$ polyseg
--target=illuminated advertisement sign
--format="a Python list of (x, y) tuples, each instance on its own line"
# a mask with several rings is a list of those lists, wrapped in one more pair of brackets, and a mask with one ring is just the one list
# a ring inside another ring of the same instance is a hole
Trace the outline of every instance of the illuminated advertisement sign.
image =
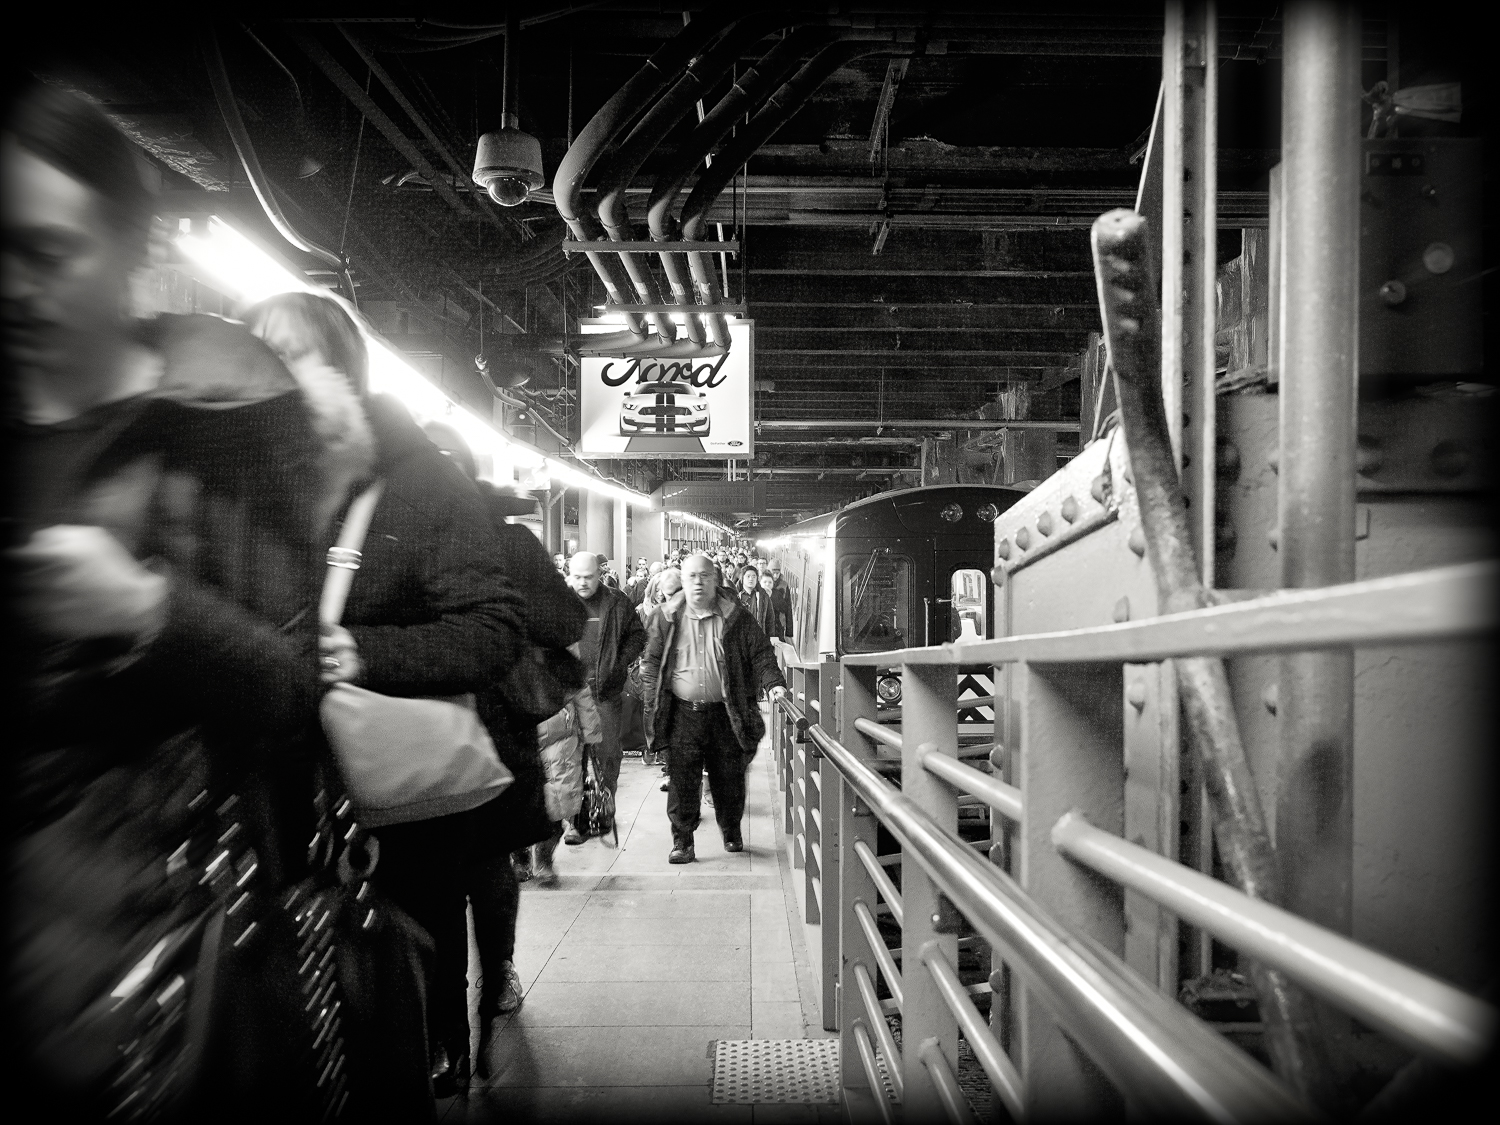
[[(727, 354), (699, 359), (582, 357), (580, 369), (581, 436), (576, 451), (583, 456), (628, 458), (643, 457), (705, 457), (746, 458), (754, 455), (753, 398), (754, 377), (753, 321), (729, 320), (731, 347)], [(619, 332), (619, 324), (583, 321), (584, 333)]]

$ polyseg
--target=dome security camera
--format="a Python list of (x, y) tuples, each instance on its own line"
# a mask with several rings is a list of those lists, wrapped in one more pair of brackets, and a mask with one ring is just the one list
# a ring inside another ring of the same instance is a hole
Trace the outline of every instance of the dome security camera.
[(544, 184), (540, 141), (512, 125), (497, 131), (486, 133), (479, 139), (472, 178), (476, 184), (486, 189), (491, 199), (500, 206), (513, 207), (525, 202), (532, 192)]

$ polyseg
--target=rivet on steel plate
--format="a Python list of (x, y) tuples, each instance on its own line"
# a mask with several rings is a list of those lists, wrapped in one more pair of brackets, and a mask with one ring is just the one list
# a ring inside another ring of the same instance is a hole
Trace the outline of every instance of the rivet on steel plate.
[(1003, 560), (1008, 559), (1011, 553), (1011, 544), (1009, 538), (1003, 538), (996, 544), (996, 553), (999, 558)]
[(1396, 307), (1403, 303), (1407, 296), (1407, 289), (1403, 282), (1397, 279), (1391, 279), (1383, 283), (1378, 290), (1378, 296), (1387, 307)]
[(988, 982), (993, 993), (1000, 994), (1005, 987), (1006, 979), (1005, 974), (1003, 970), (997, 969), (990, 973)]
[(937, 909), (930, 917), (931, 924), (935, 932), (942, 934), (953, 934), (958, 932), (964, 927), (964, 918), (962, 914), (947, 896), (940, 894), (937, 900)]
[(1002, 565), (998, 564), (990, 570), (990, 576), (993, 584), (997, 586), (1003, 585), (1006, 571)]
[(1108, 490), (1108, 478), (1103, 474), (1094, 478), (1090, 488), (1090, 494), (1095, 501), (1102, 504), (1105, 503)]
[(1004, 848), (1002, 844), (997, 843), (990, 846), (988, 853), (988, 857), (991, 863), (1002, 867), (1004, 863)]
[(1279, 687), (1277, 683), (1273, 682), (1266, 686), (1261, 695), (1261, 700), (1268, 711), (1272, 714), (1277, 714), (1279, 705)]
[(1115, 604), (1113, 611), (1113, 620), (1117, 623), (1122, 623), (1130, 620), (1130, 606), (1128, 597), (1121, 597)]
[(1220, 439), (1216, 444), (1216, 474), (1223, 482), (1231, 483), (1238, 479), (1242, 465), (1241, 454), (1236, 444), (1231, 441)]
[(1008, 756), (1006, 749), (1002, 744), (996, 744), (991, 750), (988, 756), (988, 761), (992, 768), (998, 772), (1003, 769)]
[(1038, 518), (1036, 525), (1039, 534), (1045, 537), (1052, 534), (1054, 523), (1050, 512), (1043, 512)]
[(1061, 517), (1070, 524), (1077, 519), (1078, 513), (1078, 504), (1075, 498), (1071, 495), (1063, 500), (1061, 507)]
[(1433, 242), (1428, 245), (1423, 253), (1423, 265), (1431, 274), (1440, 275), (1452, 269), (1455, 263), (1455, 254), (1451, 246), (1442, 242)]
[(1028, 528), (1022, 528), (1016, 532), (1015, 540), (1017, 547), (1023, 551), (1028, 549), (1030, 545), (1030, 534)]
[(1144, 684), (1139, 678), (1131, 681), (1127, 687), (1126, 696), (1129, 703), (1138, 711), (1143, 710), (1146, 702), (1146, 689)]
[(1144, 556), (1146, 549), (1146, 541), (1142, 529), (1137, 525), (1130, 533), (1128, 540), (1128, 547), (1138, 556)]

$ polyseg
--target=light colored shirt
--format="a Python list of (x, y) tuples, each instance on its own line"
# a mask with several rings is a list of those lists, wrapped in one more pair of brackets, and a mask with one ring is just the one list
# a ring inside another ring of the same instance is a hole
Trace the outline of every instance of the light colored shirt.
[(725, 697), (723, 682), (723, 617), (719, 614), (717, 600), (709, 610), (700, 614), (689, 605), (685, 605), (681, 624), (675, 642), (675, 659), (671, 688), (677, 698), (693, 702), (723, 702)]

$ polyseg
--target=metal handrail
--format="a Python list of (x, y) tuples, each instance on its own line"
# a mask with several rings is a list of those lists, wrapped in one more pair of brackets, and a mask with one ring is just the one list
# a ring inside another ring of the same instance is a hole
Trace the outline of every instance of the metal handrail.
[(929, 750), (921, 756), (920, 763), (924, 769), (952, 785), (961, 792), (976, 797), (1012, 821), (1020, 824), (1023, 819), (1023, 804), (1021, 790), (979, 771), (935, 750)]
[(1019, 1074), (990, 1031), (982, 1022), (956, 972), (936, 943), (927, 943), (920, 952), (920, 957), (933, 979), (942, 998), (953, 1015), (1010, 1116), (1019, 1121), (1026, 1115), (1022, 1081)]
[(1498, 1015), (1493, 1007), (1444, 982), (1269, 903), (1251, 897), (1219, 881), (1097, 828), (1075, 810), (1061, 817), (1051, 831), (1052, 842), (1062, 854), (1128, 888), (1141, 893), (1181, 918), (1288, 976), (1416, 1052), (1450, 1065), (1472, 1065), (1483, 1059), (1495, 1037)]
[(879, 724), (863, 717), (859, 717), (854, 720), (854, 727), (874, 741), (897, 750), (902, 749), (903, 741), (901, 732)]
[(925, 1040), (918, 1050), (918, 1058), (923, 1064), (931, 1078), (948, 1119), (956, 1125), (977, 1125), (977, 1119), (936, 1039)]
[[(853, 846), (853, 850), (866, 869), (896, 921), (898, 925), (904, 925), (904, 914), (901, 896), (885, 871), (879, 860), (863, 841), (856, 841)], [(822, 728), (812, 728), (817, 731)]]
[(852, 1024), (852, 1032), (866, 1078), (878, 1107), (884, 1125), (894, 1125), (894, 1117), (891, 1102), (885, 1095), (884, 1086), (875, 1057), (875, 1051), (866, 1022), (857, 1018)]
[(803, 710), (799, 708), (786, 695), (776, 699), (776, 704), (794, 724), (799, 731), (806, 731), (810, 724)]
[(852, 909), (890, 992), (898, 1011), (902, 1008), (904, 1001), (902, 976), (889, 949), (885, 944), (869, 907), (863, 900), (855, 900)]
[(1101, 955), (1073, 938), (1006, 875), (982, 859), (820, 727), (812, 727), (811, 736), (854, 793), (875, 812), (905, 850), (991, 944), (1005, 950), (1007, 962), (1142, 1115), (1199, 1116), (1225, 1121), (1308, 1117), (1311, 1111), (1277, 1079), (1184, 1008), (1165, 1000), (1160, 1005), (1145, 1004), (1127, 983), (1130, 970), (1117, 958)]
[(1302, 651), (1329, 647), (1407, 644), (1478, 637), (1494, 633), (1498, 623), (1493, 587), (1500, 574), (1500, 562), (1481, 561), (1326, 587), (1280, 591), (1268, 596), (1186, 612), (1097, 627), (885, 652), (845, 655), (843, 664), (864, 666), (1001, 664), (1022, 661), (1037, 663), (1155, 662), (1188, 655), (1223, 656)]
[(869, 1022), (878, 1040), (881, 1053), (885, 1056), (892, 1086), (897, 1102), (904, 1099), (904, 1084), (901, 1053), (895, 1044), (894, 1037), (886, 1020), (867, 966), (862, 962), (855, 962), (852, 967), (852, 973)]

